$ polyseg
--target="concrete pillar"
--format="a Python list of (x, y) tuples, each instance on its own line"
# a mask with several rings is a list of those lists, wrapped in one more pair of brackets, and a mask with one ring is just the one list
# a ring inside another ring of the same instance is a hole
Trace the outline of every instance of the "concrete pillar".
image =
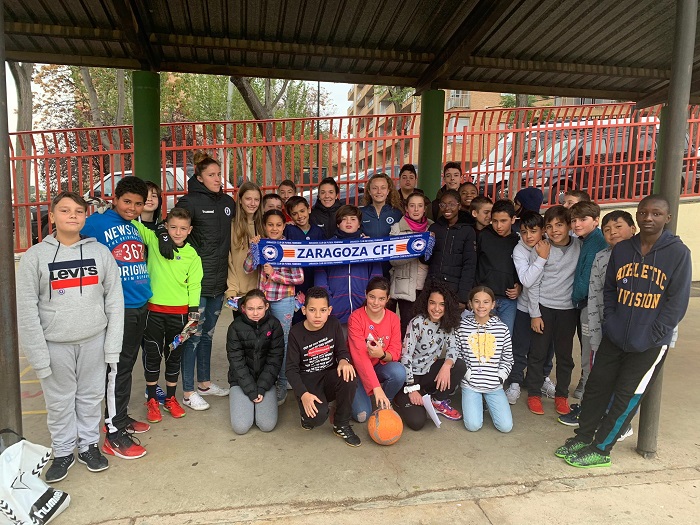
[[(13, 239), (13, 232), (11, 228), (5, 227), (0, 230), (0, 326), (5, 327), (0, 332), (0, 429), (8, 428), (22, 435), (21, 399), (15, 282), (15, 269)], [(0, 104), (0, 224), (12, 225), (12, 198), (11, 175), (9, 157), (8, 107), (7, 101), (5, 51), (4, 12), (0, 8)], [(0, 434), (0, 452), (17, 441), (16, 436), (12, 434)]]
[[(676, 5), (676, 15), (671, 76), (668, 95), (667, 113), (661, 117), (669, 120), (663, 124), (663, 139), (660, 165), (657, 174), (659, 192), (668, 200), (672, 219), (667, 228), (672, 232), (676, 232), (683, 165), (683, 154), (685, 145), (688, 115), (688, 107), (691, 85), (697, 20), (698, 0), (677, 0)], [(637, 452), (647, 459), (656, 456), (660, 412), (663, 372), (662, 368), (655, 382), (649, 389), (641, 407), (637, 448)]]
[(443, 151), (445, 94), (443, 90), (431, 90), (421, 93), (421, 113), (419, 146), (418, 185), (430, 199), (434, 199), (442, 184), (442, 155)]
[(161, 167), (160, 136), (160, 78), (158, 73), (146, 71), (133, 71), (132, 76), (133, 93), (134, 147), (133, 173), (142, 179), (151, 181), (161, 186), (162, 182)]

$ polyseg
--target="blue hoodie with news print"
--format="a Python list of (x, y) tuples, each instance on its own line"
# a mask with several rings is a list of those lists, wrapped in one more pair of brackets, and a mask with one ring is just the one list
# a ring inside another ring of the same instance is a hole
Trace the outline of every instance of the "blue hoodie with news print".
[(614, 344), (626, 352), (643, 352), (649, 349), (670, 344), (674, 329), (685, 315), (689, 302), (692, 271), (690, 250), (684, 245), (680, 238), (664, 230), (647, 255), (642, 255), (640, 234), (620, 242), (613, 248), (606, 274), (604, 289), (604, 320), (603, 332)]

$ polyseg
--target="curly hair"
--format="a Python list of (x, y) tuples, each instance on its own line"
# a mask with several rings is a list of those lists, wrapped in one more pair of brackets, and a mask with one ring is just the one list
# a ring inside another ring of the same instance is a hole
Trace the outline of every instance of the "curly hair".
[(384, 173), (376, 173), (370, 177), (366, 185), (366, 188), (364, 194), (364, 202), (366, 206), (372, 205), (372, 199), (370, 189), (373, 181), (381, 179), (387, 182), (389, 192), (387, 196), (386, 203), (395, 208), (401, 210), (402, 208), (401, 199), (399, 194), (395, 187), (395, 185), (390, 176)]
[(414, 303), (414, 315), (421, 315), (427, 319), (429, 318), (428, 311), (428, 306), (429, 298), (432, 293), (438, 293), (442, 295), (445, 303), (444, 313), (439, 323), (440, 328), (446, 332), (456, 330), (459, 326), (461, 318), (458, 299), (454, 292), (450, 289), (442, 282), (434, 279), (430, 279)]

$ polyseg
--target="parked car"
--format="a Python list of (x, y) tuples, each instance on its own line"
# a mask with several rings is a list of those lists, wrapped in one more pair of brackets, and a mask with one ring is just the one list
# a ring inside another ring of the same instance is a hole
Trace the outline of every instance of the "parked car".
[[(545, 204), (555, 204), (563, 202), (564, 193), (571, 188), (586, 191), (594, 200), (611, 199), (637, 199), (653, 191), (658, 129), (658, 120), (654, 117), (644, 117), (636, 122), (626, 119), (616, 119), (580, 122), (572, 126), (566, 138), (553, 144), (539, 156), (535, 164), (530, 165), (520, 181), (520, 187), (537, 186), (543, 190)], [(687, 134), (684, 146), (684, 165), (681, 174), (681, 188), (696, 191), (700, 188), (700, 181), (697, 170), (697, 151), (689, 145), (689, 138)]]

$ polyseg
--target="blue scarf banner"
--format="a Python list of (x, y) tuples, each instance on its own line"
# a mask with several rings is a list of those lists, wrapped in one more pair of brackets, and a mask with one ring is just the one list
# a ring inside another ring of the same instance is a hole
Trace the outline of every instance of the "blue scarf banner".
[(377, 238), (366, 238), (317, 241), (297, 241), (262, 239), (256, 244), (251, 244), (254, 266), (264, 265), (268, 263), (274, 266), (322, 266), (385, 261), (396, 259), (415, 258), (421, 256), (427, 259), (431, 256), (435, 238), (428, 232)]

